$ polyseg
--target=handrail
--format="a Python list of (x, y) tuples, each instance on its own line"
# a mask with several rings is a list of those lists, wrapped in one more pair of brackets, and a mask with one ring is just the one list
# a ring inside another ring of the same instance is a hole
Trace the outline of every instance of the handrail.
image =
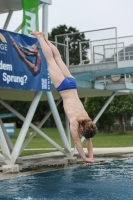
[(99, 31), (113, 29), (117, 28), (115, 27), (111, 27), (109, 28), (98, 29), (94, 30), (86, 31), (71, 33), (68, 33), (56, 35), (54, 36), (57, 37), (67, 35), (73, 35), (77, 34), (90, 32)]

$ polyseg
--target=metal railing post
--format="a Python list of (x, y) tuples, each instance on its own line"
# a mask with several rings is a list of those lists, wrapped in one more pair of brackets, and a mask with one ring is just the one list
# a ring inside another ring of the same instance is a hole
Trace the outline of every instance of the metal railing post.
[(80, 64), (82, 64), (82, 51), (81, 42), (79, 42), (79, 47), (80, 59)]
[[(118, 43), (117, 32), (117, 28), (115, 28), (115, 32), (116, 42), (116, 56), (117, 68), (118, 66), (118, 60), (119, 62), (118, 55)], [(115, 56), (115, 55), (114, 54), (114, 56)]]

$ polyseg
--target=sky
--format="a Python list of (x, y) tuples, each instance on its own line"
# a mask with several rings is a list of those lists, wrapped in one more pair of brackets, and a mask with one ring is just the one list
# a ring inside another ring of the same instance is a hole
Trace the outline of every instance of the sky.
[[(119, 36), (124, 36), (133, 35), (133, 0), (52, 0), (52, 5), (49, 6), (49, 14), (48, 27), (48, 31), (51, 32), (52, 28), (65, 24), (65, 25), (74, 27), (80, 31), (84, 31), (93, 30), (112, 27), (117, 27), (118, 35)], [(22, 20), (22, 13), (20, 10), (19, 12), (15, 12), (15, 13), (12, 18), (10, 25), (8, 26), (8, 30), (10, 31), (14, 31), (20, 24)], [(2, 28), (5, 20), (6, 14), (2, 14), (1, 16), (0, 14), (0, 28)], [(41, 12), (40, 14), (40, 24), (41, 22)]]

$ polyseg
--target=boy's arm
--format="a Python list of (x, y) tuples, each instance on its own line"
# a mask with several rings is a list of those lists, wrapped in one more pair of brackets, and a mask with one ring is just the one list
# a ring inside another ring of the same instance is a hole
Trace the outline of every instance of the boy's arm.
[(93, 147), (91, 138), (87, 139), (86, 140), (86, 144), (88, 152), (88, 154), (89, 158), (93, 158)]
[(75, 144), (76, 148), (83, 160), (87, 163), (92, 163), (93, 161), (93, 157), (91, 157), (87, 158), (84, 152), (81, 141), (79, 137), (77, 129), (78, 129), (78, 125), (76, 123), (76, 127), (75, 124), (71, 124), (70, 122), (70, 130)]

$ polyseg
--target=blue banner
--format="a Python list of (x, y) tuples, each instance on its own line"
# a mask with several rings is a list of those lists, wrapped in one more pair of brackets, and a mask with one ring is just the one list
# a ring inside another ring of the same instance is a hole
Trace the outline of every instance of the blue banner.
[(44, 56), (41, 50), (40, 45), (37, 39), (32, 37), (30, 37), (16, 33), (11, 32), (3, 30), (0, 29), (0, 88), (16, 89), (21, 90), (25, 90), (46, 91), (50, 91), (51, 89), (51, 81), (49, 76), (47, 64)]

